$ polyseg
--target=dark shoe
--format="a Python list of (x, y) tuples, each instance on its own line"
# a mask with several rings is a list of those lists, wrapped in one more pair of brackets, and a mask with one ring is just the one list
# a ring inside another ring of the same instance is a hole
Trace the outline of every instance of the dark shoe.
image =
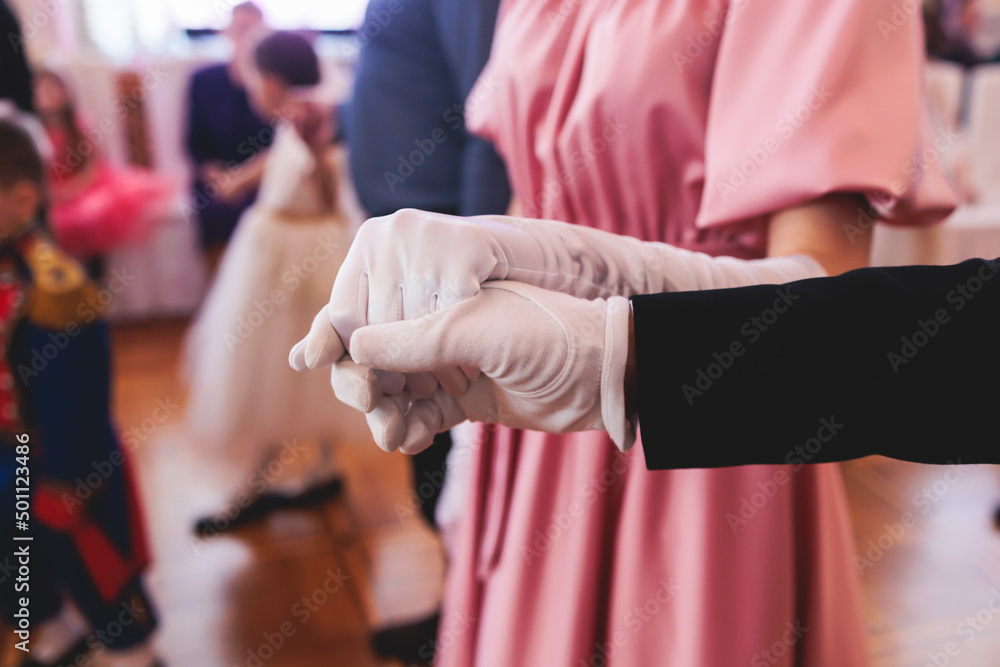
[(197, 536), (205, 538), (224, 533), (255, 523), (278, 511), (304, 508), (317, 505), (323, 502), (337, 498), (343, 494), (344, 482), (342, 478), (336, 477), (328, 481), (309, 488), (300, 493), (295, 494), (265, 493), (258, 496), (239, 512), (235, 517), (231, 518), (225, 514), (219, 514), (203, 517), (195, 523), (194, 532)]
[(53, 662), (43, 662), (37, 661), (29, 657), (25, 660), (19, 663), (16, 667), (60, 667), (64, 665), (74, 665), (82, 658), (79, 664), (85, 664), (91, 661), (85, 657), (90, 651), (86, 637), (84, 637)]
[(376, 654), (384, 658), (394, 658), (408, 664), (430, 664), (433, 660), (438, 629), (440, 622), (440, 614), (436, 614), (424, 620), (409, 624), (385, 628), (374, 633), (371, 638), (372, 647)]
[(342, 495), (344, 487), (343, 478), (335, 477), (328, 481), (306, 489), (302, 493), (286, 495), (275, 494), (280, 509), (297, 509), (306, 508), (318, 505), (324, 502), (338, 498)]

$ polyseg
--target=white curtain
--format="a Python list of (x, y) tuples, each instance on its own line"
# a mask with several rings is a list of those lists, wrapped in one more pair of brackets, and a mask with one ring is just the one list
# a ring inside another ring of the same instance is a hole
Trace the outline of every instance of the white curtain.
[(164, 51), (170, 37), (177, 30), (171, 21), (170, 0), (78, 0), (82, 6), (85, 28), (89, 43), (102, 53), (117, 60), (126, 60), (138, 53), (159, 53)]
[[(184, 28), (222, 28), (227, 25), (231, 9), (241, 0), (11, 0), (20, 17), (30, 52), (35, 60), (46, 60), (54, 53), (64, 56), (83, 50), (92, 50), (117, 62), (126, 62), (138, 55), (153, 55), (187, 50), (189, 46), (181, 33)], [(279, 29), (350, 29), (360, 25), (368, 0), (256, 0), (264, 11), (269, 23)]]

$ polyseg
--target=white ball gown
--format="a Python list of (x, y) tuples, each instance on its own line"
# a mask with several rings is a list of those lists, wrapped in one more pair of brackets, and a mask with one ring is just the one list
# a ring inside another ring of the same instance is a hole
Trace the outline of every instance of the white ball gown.
[[(343, 168), (338, 169), (338, 214), (324, 216), (313, 177), (316, 165), (312, 153), (291, 127), (279, 127), (268, 158), (257, 202), (243, 215), (227, 249), (214, 284), (190, 332), (184, 360), (190, 387), (188, 414), (189, 434), (207, 457), (213, 455), (242, 490), (260, 491), (257, 481), (263, 478), (269, 491), (293, 495), (322, 484), (340, 472), (335, 455), (341, 443), (375, 447), (363, 415), (335, 400), (327, 372), (295, 373), (286, 361), (291, 347), (307, 333), (316, 313), (328, 302), (331, 289), (357, 227), (364, 218)], [(362, 590), (364, 613), (369, 627), (385, 628), (427, 618), (440, 606), (445, 562), (436, 536), (415, 511), (408, 511), (394, 522), (360, 526), (370, 585)]]
[[(330, 291), (351, 242), (357, 219), (349, 213), (351, 198), (346, 182), (336, 189), (340, 195), (337, 214), (324, 214), (314, 176), (317, 160), (291, 126), (279, 126), (265, 166), (257, 201), (242, 217), (226, 251), (213, 286), (188, 336), (184, 361), (190, 389), (188, 415), (189, 436), (233, 467), (250, 472), (276, 456), (285, 461), (283, 478), (289, 478), (288, 469), (305, 469), (310, 477), (324, 477), (334, 467), (327, 444), (371, 441), (363, 415), (338, 402), (329, 386), (329, 373), (296, 373), (287, 364), (289, 349), (306, 334), (316, 313), (328, 301)], [(323, 443), (318, 453), (314, 444)]]

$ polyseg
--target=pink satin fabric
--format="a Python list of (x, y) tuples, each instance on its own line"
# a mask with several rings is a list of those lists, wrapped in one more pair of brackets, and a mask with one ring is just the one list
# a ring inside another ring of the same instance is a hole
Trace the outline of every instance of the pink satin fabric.
[[(689, 0), (509, 0), (503, 8), (491, 60), (467, 104), (471, 126), (495, 141), (508, 166), (517, 198), (526, 216), (558, 219), (720, 254), (757, 258), (765, 253), (767, 214), (832, 191), (860, 192), (903, 225), (937, 221), (952, 208), (952, 195), (926, 151), (935, 146), (922, 113), (922, 38), (919, 15), (895, 19), (890, 0), (851, 0), (806, 2)], [(480, 445), (450, 578), (438, 646), (438, 667), (580, 667), (670, 665), (689, 667), (867, 665), (866, 644), (850, 523), (838, 467), (759, 466), (712, 470), (647, 472), (640, 445), (622, 456), (604, 434), (549, 435), (491, 427)], [(656, 445), (698, 448), (697, 441)]]

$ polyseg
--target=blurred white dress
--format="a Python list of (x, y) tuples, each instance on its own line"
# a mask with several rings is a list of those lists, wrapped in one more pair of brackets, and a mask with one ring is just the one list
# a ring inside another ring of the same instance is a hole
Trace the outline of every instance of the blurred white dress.
[[(184, 366), (189, 383), (189, 434), (202, 446), (210, 448), (230, 465), (253, 471), (266, 457), (291, 452), (283, 457), (320, 478), (330, 463), (315, 459), (315, 443), (366, 442), (371, 438), (362, 415), (335, 400), (327, 373), (295, 373), (287, 363), (290, 348), (307, 333), (315, 314), (328, 302), (330, 290), (352, 239), (353, 228), (339, 203), (337, 215), (324, 213), (314, 175), (316, 159), (291, 126), (280, 126), (268, 156), (257, 202), (243, 215), (227, 249), (215, 281), (188, 336)], [(330, 458), (324, 446), (320, 459)], [(338, 196), (349, 189), (338, 186)]]

